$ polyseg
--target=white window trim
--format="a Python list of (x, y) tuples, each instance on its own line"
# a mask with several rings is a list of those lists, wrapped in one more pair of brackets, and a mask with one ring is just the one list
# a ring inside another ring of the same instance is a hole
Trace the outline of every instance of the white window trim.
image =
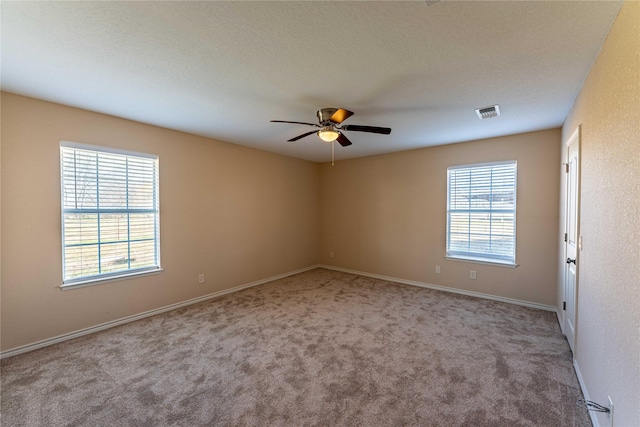
[[(92, 276), (87, 276), (65, 280), (63, 279), (62, 283), (59, 287), (63, 290), (68, 290), (91, 286), (145, 276), (159, 274), (164, 271), (161, 266), (160, 237), (160, 232), (156, 237), (158, 265), (138, 269), (115, 272)], [(60, 141), (60, 148), (72, 148), (138, 157), (158, 160), (158, 156), (153, 154), (139, 152), (127, 150), (69, 141)], [(64, 203), (62, 189), (60, 195), (61, 205), (61, 229), (64, 234)], [(64, 260), (65, 248), (64, 235), (61, 239), (62, 248), (63, 266), (63, 276), (64, 274)], [(159, 189), (157, 189), (156, 199), (156, 203), (159, 209), (160, 204)], [(158, 175), (160, 171), (155, 171)]]
[(451, 261), (456, 261), (487, 265), (510, 268), (515, 268), (519, 267), (519, 264), (506, 261), (507, 262), (501, 262), (498, 260), (492, 260), (490, 261), (486, 259), (476, 258), (472, 257), (452, 256), (445, 256), (444, 259)]
[(126, 273), (105, 277), (98, 277), (93, 279), (79, 280), (72, 282), (64, 283), (59, 286), (62, 290), (69, 290), (73, 289), (119, 281), (151, 275), (159, 274), (165, 271), (161, 268), (155, 268), (151, 270), (137, 271), (127, 271)]
[[(447, 168), (447, 199), (445, 255), (446, 260), (466, 262), (496, 266), (512, 268), (516, 268), (520, 265), (517, 262), (517, 184), (517, 160), (500, 161), (480, 163), (451, 166)], [(506, 165), (508, 164), (514, 164), (516, 168), (516, 173), (514, 178), (515, 200), (513, 212), (514, 218), (514, 234), (513, 238), (514, 246), (514, 250), (513, 261), (499, 258), (476, 256), (473, 254), (450, 254), (448, 249), (449, 241), (449, 203), (450, 205), (449, 171), (459, 169), (465, 169), (498, 165)]]

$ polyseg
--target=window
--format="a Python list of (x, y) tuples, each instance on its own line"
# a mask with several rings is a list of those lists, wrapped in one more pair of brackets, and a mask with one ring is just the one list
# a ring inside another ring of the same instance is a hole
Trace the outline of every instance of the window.
[(130, 152), (118, 151), (106, 148), (80, 144), (61, 142), (61, 186), (63, 262), (63, 287), (160, 270), (159, 229), (158, 169), (158, 156)]
[(515, 265), (516, 189), (517, 165), (516, 161), (458, 166), (448, 168), (447, 236), (446, 256), (450, 258)]

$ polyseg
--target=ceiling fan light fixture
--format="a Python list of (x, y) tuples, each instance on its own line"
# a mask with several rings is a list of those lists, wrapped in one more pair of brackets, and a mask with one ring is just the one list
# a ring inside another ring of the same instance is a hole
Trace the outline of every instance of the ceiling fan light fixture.
[(335, 141), (338, 137), (340, 135), (338, 131), (333, 128), (329, 126), (326, 126), (317, 132), (317, 133), (320, 138), (321, 139), (326, 142), (330, 142)]

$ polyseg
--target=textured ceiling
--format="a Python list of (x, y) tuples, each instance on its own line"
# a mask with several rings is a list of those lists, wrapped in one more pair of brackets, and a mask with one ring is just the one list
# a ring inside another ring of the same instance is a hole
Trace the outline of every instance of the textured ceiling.
[[(620, 1), (475, 1), (311, 2), (17, 2), (1, 1), (1, 84), (7, 91), (318, 162), (331, 160), (330, 146), (312, 135), (291, 144), (284, 141), (313, 128), (299, 125), (269, 123), (271, 119), (314, 122), (317, 108), (342, 107), (357, 113), (345, 123), (393, 128), (390, 136), (347, 131), (353, 146), (336, 148), (336, 159), (343, 159), (557, 127), (562, 124), (620, 8)], [(499, 103), (502, 115), (480, 122), (473, 109)]]

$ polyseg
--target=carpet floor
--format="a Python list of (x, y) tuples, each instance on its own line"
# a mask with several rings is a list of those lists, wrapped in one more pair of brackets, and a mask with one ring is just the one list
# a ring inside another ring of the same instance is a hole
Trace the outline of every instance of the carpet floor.
[(571, 362), (571, 352), (553, 313), (322, 269), (317, 269), (229, 295), (3, 360), (1, 364), (1, 420), (3, 426), (575, 426), (591, 426), (587, 411), (575, 405), (582, 394)]

